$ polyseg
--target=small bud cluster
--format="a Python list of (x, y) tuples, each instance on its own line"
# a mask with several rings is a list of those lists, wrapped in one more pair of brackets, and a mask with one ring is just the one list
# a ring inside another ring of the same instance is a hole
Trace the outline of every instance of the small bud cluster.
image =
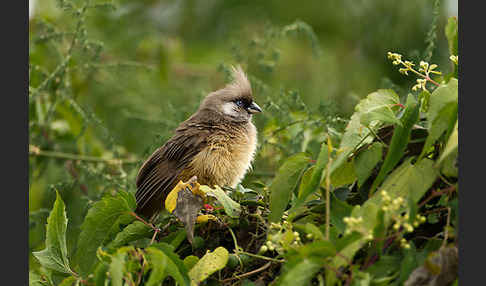
[(352, 217), (344, 217), (343, 220), (346, 223), (347, 227), (345, 233), (345, 234), (349, 234), (354, 231), (360, 232), (367, 240), (371, 240), (374, 238), (373, 235), (372, 230), (366, 229), (362, 223), (363, 223), (363, 218), (361, 217), (356, 217), (358, 218)]
[(405, 238), (402, 238), (400, 241), (400, 246), (405, 249), (409, 249), (410, 247), (410, 245)]
[(383, 205), (382, 210), (385, 212), (389, 212), (391, 216), (395, 221), (393, 225), (393, 229), (398, 232), (402, 226), (405, 232), (413, 232), (414, 228), (419, 226), (422, 223), (426, 221), (425, 217), (417, 214), (412, 224), (409, 223), (410, 219), (409, 213), (405, 213), (404, 215), (394, 215), (394, 212), (398, 211), (400, 208), (404, 207), (404, 200), (402, 197), (398, 197), (392, 200), (388, 194), (384, 189), (381, 193)]
[(428, 62), (422, 61), (421, 60), (419, 71), (425, 73), (426, 77), (428, 78), (430, 74), (434, 74), (441, 75), (441, 73), (442, 72), (434, 70), (438, 67), (436, 64), (429, 64)]
[(417, 91), (417, 90), (421, 89), (425, 91), (426, 89), (426, 80), (424, 79), (417, 79), (417, 84), (415, 84), (412, 88), (413, 91)]
[(392, 212), (397, 210), (401, 207), (403, 206), (404, 200), (402, 197), (398, 197), (392, 200), (391, 198), (385, 190), (384, 189), (381, 193), (383, 205), (382, 210), (385, 212)]
[(395, 53), (388, 52), (387, 55), (388, 59), (391, 59), (392, 60), (392, 64), (395, 65), (399, 65), (401, 62), (402, 55)]
[[(302, 244), (300, 234), (297, 232), (292, 230), (292, 224), (287, 221), (283, 221), (283, 223), (271, 223), (269, 229), (269, 233), (267, 236), (267, 241), (260, 248), (259, 252), (264, 253), (268, 251), (276, 251), (282, 254), (285, 250), (285, 247), (292, 246), (298, 246)], [(288, 240), (290, 235), (290, 241)], [(288, 215), (284, 215), (285, 217)]]
[(454, 63), (457, 65), (458, 65), (458, 56), (452, 55), (451, 55), (449, 59)]
[[(410, 71), (422, 77), (422, 78), (417, 79), (417, 83), (412, 88), (413, 91), (422, 90), (426, 91), (426, 84), (428, 80), (432, 81), (429, 74), (434, 74), (441, 75), (441, 72), (435, 70), (438, 66), (435, 64), (429, 64), (428, 62), (422, 61), (420, 62), (418, 71), (412, 67), (416, 65), (410, 61), (402, 61), (402, 55), (396, 53), (388, 52), (386, 57), (391, 60), (393, 65), (401, 65), (404, 67), (399, 69), (399, 72), (407, 76), (409, 71)], [(454, 61), (452, 57), (451, 55), (451, 60)]]

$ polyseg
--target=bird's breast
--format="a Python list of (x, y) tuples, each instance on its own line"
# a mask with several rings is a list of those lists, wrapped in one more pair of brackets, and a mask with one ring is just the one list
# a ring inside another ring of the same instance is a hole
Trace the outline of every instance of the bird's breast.
[(251, 167), (257, 145), (256, 127), (250, 123), (242, 130), (231, 130), (231, 132), (221, 132), (213, 134), (208, 137), (208, 145), (199, 152), (190, 163), (187, 169), (183, 171), (186, 177), (197, 175), (199, 184), (226, 186), (235, 187), (243, 178), (246, 173)]

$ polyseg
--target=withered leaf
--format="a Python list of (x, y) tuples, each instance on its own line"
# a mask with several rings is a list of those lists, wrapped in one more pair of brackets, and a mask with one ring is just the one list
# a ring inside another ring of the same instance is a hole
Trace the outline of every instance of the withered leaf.
[(404, 284), (406, 286), (414, 286), (419, 285), (435, 286), (450, 285), (453, 281), (457, 279), (458, 273), (458, 251), (456, 247), (446, 247), (448, 248), (443, 248), (429, 256), (423, 265), (415, 269)]
[(186, 230), (188, 240), (192, 245), (194, 236), (194, 226), (199, 212), (203, 206), (203, 198), (199, 195), (195, 194), (187, 187), (182, 190), (178, 192), (177, 200), (175, 208), (173, 213), (177, 218), (183, 222)]

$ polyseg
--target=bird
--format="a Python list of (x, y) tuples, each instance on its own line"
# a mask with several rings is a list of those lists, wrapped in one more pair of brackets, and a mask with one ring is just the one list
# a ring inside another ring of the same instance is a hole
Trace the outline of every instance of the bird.
[(240, 183), (251, 166), (254, 159), (257, 147), (257, 130), (252, 121), (252, 115), (263, 112), (259, 105), (254, 101), (250, 81), (240, 65), (230, 67), (233, 80), (221, 89), (211, 92), (202, 100), (197, 111), (175, 129), (171, 138), (149, 156), (139, 169), (136, 179), (136, 213), (152, 221), (158, 217), (167, 196), (180, 180), (184, 182), (196, 176), (198, 184), (212, 186), (217, 185), (221, 187), (226, 186), (234, 188)]

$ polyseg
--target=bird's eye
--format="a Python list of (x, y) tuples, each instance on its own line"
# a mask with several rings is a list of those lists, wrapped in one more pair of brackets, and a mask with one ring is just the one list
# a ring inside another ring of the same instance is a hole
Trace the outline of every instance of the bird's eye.
[(236, 100), (235, 102), (237, 106), (242, 107), (243, 107), (244, 104), (242, 100)]

